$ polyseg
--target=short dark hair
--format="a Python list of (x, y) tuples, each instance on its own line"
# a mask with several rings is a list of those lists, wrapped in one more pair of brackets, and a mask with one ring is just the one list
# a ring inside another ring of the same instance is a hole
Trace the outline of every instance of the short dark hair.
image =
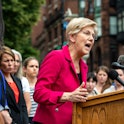
[(97, 82), (97, 79), (95, 74), (93, 73), (95, 72), (89, 72), (87, 76), (87, 81), (90, 81), (88, 80), (92, 79), (94, 79), (92, 80)]

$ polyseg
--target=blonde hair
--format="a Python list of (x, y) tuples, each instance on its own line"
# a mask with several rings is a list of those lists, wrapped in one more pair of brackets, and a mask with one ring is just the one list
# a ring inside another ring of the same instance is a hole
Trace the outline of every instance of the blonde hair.
[(66, 31), (66, 35), (67, 41), (69, 39), (69, 35), (72, 34), (76, 34), (82, 30), (82, 28), (89, 26), (93, 26), (94, 27), (94, 31), (96, 35), (97, 33), (97, 23), (92, 20), (91, 20), (87, 18), (80, 17), (78, 18), (73, 18), (69, 23), (67, 26)]
[(2, 60), (2, 58), (4, 54), (10, 54), (8, 55), (12, 56), (12, 57), (15, 61), (15, 57), (14, 54), (11, 49), (12, 48), (10, 48), (6, 46), (2, 46), (1, 50), (0, 51), (0, 63)]
[(21, 79), (23, 75), (22, 66), (22, 56), (20, 52), (14, 49), (12, 49), (12, 51), (14, 54), (19, 56), (20, 65), (16, 73), (15, 74), (17, 77)]

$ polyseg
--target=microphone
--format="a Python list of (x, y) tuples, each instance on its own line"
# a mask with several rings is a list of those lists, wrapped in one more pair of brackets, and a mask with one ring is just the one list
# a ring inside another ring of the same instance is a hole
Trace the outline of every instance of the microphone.
[(117, 62), (113, 62), (111, 66), (112, 66), (113, 69), (124, 69), (124, 66)]
[(118, 74), (115, 70), (111, 70), (108, 74), (109, 77), (113, 80), (117, 80), (120, 84), (124, 86), (124, 81), (123, 81), (119, 78)]

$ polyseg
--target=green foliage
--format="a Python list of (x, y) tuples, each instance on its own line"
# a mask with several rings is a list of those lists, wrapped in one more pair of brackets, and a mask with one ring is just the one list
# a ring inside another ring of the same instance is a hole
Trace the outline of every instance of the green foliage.
[(25, 57), (24, 58), (33, 54), (33, 55), (38, 56), (39, 54), (38, 50), (36, 50), (32, 47), (30, 38), (32, 29), (32, 26), (37, 22), (41, 15), (40, 14), (40, 8), (42, 4), (43, 4), (45, 0), (3, 0), (2, 3), (3, 15), (5, 26), (4, 40), (4, 44), (10, 47), (11, 48), (18, 50), (23, 54), (21, 55)]

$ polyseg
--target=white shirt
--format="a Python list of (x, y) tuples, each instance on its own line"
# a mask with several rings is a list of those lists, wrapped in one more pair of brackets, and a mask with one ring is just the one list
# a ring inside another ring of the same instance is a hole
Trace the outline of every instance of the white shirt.
[(23, 92), (30, 92), (30, 88), (29, 83), (26, 77), (22, 77), (21, 79)]
[(110, 87), (103, 91), (105, 92), (102, 93), (107, 93), (111, 92), (116, 91), (115, 87), (116, 86), (112, 85)]

